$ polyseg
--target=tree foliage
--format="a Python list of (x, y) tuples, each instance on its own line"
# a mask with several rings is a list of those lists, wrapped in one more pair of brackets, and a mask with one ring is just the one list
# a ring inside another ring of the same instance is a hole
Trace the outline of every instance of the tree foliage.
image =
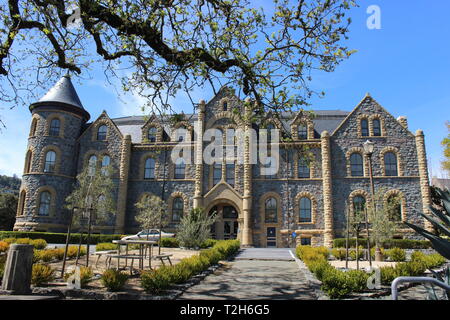
[(134, 205), (139, 209), (135, 219), (140, 225), (141, 229), (146, 230), (154, 228), (160, 229), (168, 225), (169, 221), (169, 216), (167, 210), (167, 204), (159, 197), (155, 195), (151, 194), (144, 194), (139, 201)]
[(67, 207), (70, 211), (74, 207), (79, 208), (73, 218), (74, 227), (82, 227), (83, 225), (81, 214), (92, 208), (93, 212), (93, 224), (101, 224), (113, 219), (116, 209), (116, 205), (114, 195), (113, 193), (116, 187), (112, 178), (114, 171), (111, 166), (105, 167), (101, 169), (92, 170), (92, 168), (87, 166), (77, 177), (76, 185), (71, 194), (66, 199)]
[(441, 143), (444, 148), (444, 159), (442, 162), (442, 168), (448, 172), (450, 175), (450, 122), (447, 121), (446, 125), (448, 129), (449, 133), (446, 138), (443, 139)]
[(394, 235), (398, 227), (397, 221), (393, 220), (399, 217), (395, 217), (395, 213), (399, 204), (401, 200), (398, 196), (392, 196), (386, 201), (384, 200), (385, 190), (381, 188), (381, 189), (376, 192), (374, 198), (374, 206), (372, 205), (368, 206), (368, 214), (371, 230), (370, 236), (373, 241), (378, 249), (384, 241), (391, 239)]
[(0, 192), (13, 193), (18, 194), (21, 183), (21, 179), (20, 179), (15, 175), (11, 177), (4, 175), (0, 175)]
[(212, 224), (216, 222), (216, 212), (211, 215), (207, 214), (202, 208), (195, 208), (190, 210), (189, 214), (182, 217), (178, 228), (176, 236), (180, 243), (180, 246), (190, 248), (198, 248), (205, 241), (211, 237), (211, 228)]
[(10, 0), (0, 3), (0, 76), (5, 78), (0, 83), (0, 100), (16, 103), (24, 97), (24, 89), (29, 91), (28, 99), (35, 98), (36, 87), (46, 88), (50, 79), (54, 81), (66, 70), (83, 78), (89, 77), (89, 70), (101, 66), (111, 83), (120, 83), (123, 93), (130, 90), (147, 99), (149, 108), (171, 109), (169, 98), (182, 91), (188, 94), (195, 88), (211, 85), (214, 91), (224, 85), (233, 88), (238, 96), (252, 97), (257, 103), (257, 111), (289, 109), (294, 105), (304, 105), (315, 92), (309, 84), (315, 71), (333, 72), (338, 64), (354, 52), (345, 46), (351, 20), (347, 16), (348, 11), (356, 2), (352, 0), (276, 0), (264, 2), (244, 0), (26, 0)]
[(11, 231), (14, 226), (17, 209), (18, 203), (18, 197), (13, 194), (0, 194), (0, 230)]

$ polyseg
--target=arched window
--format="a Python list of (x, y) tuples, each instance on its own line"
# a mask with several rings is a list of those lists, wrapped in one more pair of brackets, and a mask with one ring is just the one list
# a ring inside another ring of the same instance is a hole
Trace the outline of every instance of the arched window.
[(37, 127), (38, 120), (37, 118), (33, 118), (30, 130), (30, 136), (35, 136)]
[(226, 164), (226, 182), (230, 185), (234, 187), (235, 183), (235, 165), (233, 164)]
[(25, 168), (24, 173), (29, 173), (31, 171), (32, 161), (32, 152), (30, 149), (27, 153), (25, 164)]
[(178, 198), (174, 198), (173, 202), (172, 213), (172, 221), (176, 222), (180, 221), (182, 216), (183, 216), (184, 206), (184, 202), (182, 198), (180, 197), (176, 197)]
[(366, 201), (364, 197), (362, 196), (355, 196), (353, 199), (353, 205), (354, 211), (355, 213), (359, 213), (365, 210), (365, 205)]
[(268, 198), (265, 202), (265, 222), (268, 223), (276, 223), (277, 221), (277, 202), (275, 198), (271, 197), (272, 198)]
[(307, 139), (308, 137), (308, 135), (307, 126), (303, 124), (300, 124), (298, 127), (298, 138), (301, 139)]
[(363, 176), (363, 158), (361, 154), (357, 153), (353, 153), (350, 157), (351, 175), (352, 176)]
[(98, 128), (97, 133), (97, 140), (106, 140), (107, 132), (107, 127), (106, 125), (102, 125)]
[(374, 119), (372, 123), (373, 129), (373, 135), (376, 136), (381, 136), (381, 129), (380, 120), (378, 119)]
[(51, 195), (50, 192), (46, 191), (42, 192), (41, 191), (39, 205), (39, 209), (38, 211), (40, 216), (49, 216), (50, 212), (51, 199)]
[(97, 156), (95, 155), (91, 155), (88, 161), (88, 174), (89, 176), (93, 176), (95, 174), (97, 165)]
[(154, 179), (155, 177), (155, 159), (151, 158), (147, 158), (145, 162), (144, 175), (144, 179)]
[(214, 163), (213, 168), (213, 186), (217, 184), (221, 181), (222, 177), (222, 165), (219, 163)]
[(180, 126), (176, 131), (176, 139), (178, 142), (182, 142), (186, 140), (187, 134), (187, 130), (185, 126)]
[(227, 111), (228, 109), (228, 105), (227, 101), (224, 101), (222, 105), (223, 109), (223, 111)]
[(149, 127), (148, 134), (148, 138), (149, 142), (156, 142), (157, 128), (155, 127), (151, 127), (150, 129)]
[(401, 197), (395, 194), (390, 196), (387, 200), (388, 210), (388, 215), (390, 220), (393, 221), (401, 221), (402, 217), (402, 212)]
[(56, 118), (54, 119), (52, 119), (50, 123), (49, 134), (51, 136), (59, 136), (60, 130), (60, 120)]
[(24, 214), (25, 204), (26, 196), (26, 192), (27, 191), (23, 190), (20, 195), (19, 213), (19, 215), (23, 215)]
[(275, 130), (275, 126), (271, 123), (269, 123), (266, 128), (267, 132), (267, 141), (268, 143), (272, 141), (272, 130)]
[(49, 173), (53, 172), (55, 171), (56, 157), (56, 153), (53, 151), (48, 151), (45, 156), (44, 172)]
[(175, 169), (174, 178), (177, 179), (184, 179), (185, 177), (185, 166), (186, 168), (185, 162), (183, 158), (178, 158), (175, 165)]
[(104, 155), (102, 159), (101, 166), (102, 169), (101, 170), (102, 174), (105, 175), (107, 174), (107, 169), (106, 169), (110, 164), (111, 161), (109, 156), (108, 155)]
[(396, 176), (398, 175), (397, 164), (397, 158), (394, 152), (388, 152), (384, 155), (385, 175), (388, 176)]
[(299, 158), (298, 163), (298, 178), (310, 178), (310, 169), (307, 162), (304, 158)]
[(366, 119), (362, 119), (361, 122), (361, 135), (364, 136), (369, 136), (368, 120)]
[(311, 216), (311, 201), (310, 199), (306, 197), (302, 197), (299, 201), (300, 202), (299, 205), (300, 210), (299, 215), (299, 222), (310, 222), (312, 221)]

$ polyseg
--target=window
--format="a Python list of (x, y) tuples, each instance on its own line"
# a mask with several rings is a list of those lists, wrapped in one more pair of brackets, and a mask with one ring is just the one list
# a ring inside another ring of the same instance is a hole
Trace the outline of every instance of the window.
[(362, 119), (361, 122), (361, 135), (364, 136), (369, 136), (368, 121), (367, 119)]
[(30, 149), (27, 153), (25, 164), (25, 172), (23, 173), (29, 173), (31, 171), (32, 163), (32, 152)]
[(181, 126), (176, 130), (177, 134), (177, 140), (178, 142), (182, 142), (186, 140), (185, 137), (186, 139), (187, 133), (187, 129), (183, 126)]
[(267, 141), (269, 144), (272, 140), (272, 130), (275, 130), (275, 126), (271, 123), (269, 124), (268, 124), (266, 128), (267, 132)]
[(311, 238), (309, 237), (301, 237), (300, 240), (300, 244), (303, 245), (311, 245)]
[[(277, 169), (275, 165), (276, 165), (276, 161), (274, 157), (268, 156), (269, 162), (266, 164), (262, 164), (261, 167), (264, 168), (265, 168), (265, 173), (261, 176), (264, 177), (266, 179), (276, 179), (277, 177)], [(272, 166), (273, 163), (273, 168)]]
[(19, 215), (23, 215), (24, 213), (25, 204), (26, 196), (26, 192), (24, 189), (21, 193), (20, 198)]
[(230, 185), (234, 187), (235, 181), (235, 165), (233, 164), (226, 164), (226, 182)]
[(302, 124), (298, 126), (298, 138), (301, 139), (307, 139), (308, 137), (307, 126), (306, 126), (303, 124)]
[(45, 191), (40, 194), (39, 211), (38, 211), (40, 216), (49, 216), (50, 210), (51, 199), (51, 195), (50, 192), (46, 191)]
[(225, 101), (224, 100), (222, 107), (223, 105), (223, 111), (227, 111), (228, 109), (228, 103)]
[(178, 158), (175, 165), (175, 169), (174, 178), (177, 179), (184, 179), (185, 177), (185, 168), (186, 166), (183, 158)]
[(97, 161), (97, 156), (95, 155), (91, 155), (88, 161), (88, 174), (89, 176), (93, 176), (94, 175), (96, 171)]
[(152, 158), (147, 158), (145, 162), (144, 175), (144, 179), (154, 179), (155, 177), (155, 160)]
[(311, 201), (309, 198), (303, 197), (298, 201), (300, 202), (299, 205), (300, 210), (299, 215), (299, 222), (310, 222), (312, 221), (311, 216)]
[(277, 202), (275, 198), (271, 197), (272, 198), (268, 198), (265, 202), (265, 222), (268, 223), (276, 223), (277, 221)]
[(381, 131), (380, 120), (378, 119), (374, 119), (372, 123), (373, 127), (373, 135), (376, 136), (381, 136)]
[(97, 135), (97, 140), (106, 140), (107, 132), (107, 127), (106, 125), (102, 125), (98, 128)]
[(149, 142), (154, 143), (152, 142), (156, 142), (157, 128), (155, 127), (151, 127), (150, 129), (149, 127), (148, 133), (148, 137), (147, 137), (149, 141)]
[(402, 217), (402, 211), (401, 200), (400, 196), (396, 195), (392, 195), (388, 198), (387, 202), (388, 206), (388, 215), (390, 220), (393, 221), (401, 221)]
[(60, 120), (58, 119), (52, 119), (50, 124), (49, 133), (50, 136), (59, 136), (60, 128)]
[(385, 175), (388, 176), (396, 176), (398, 175), (397, 164), (397, 159), (396, 155), (392, 152), (388, 152), (384, 155)]
[(172, 217), (172, 221), (176, 222), (180, 221), (181, 218), (183, 214), (184, 208), (184, 203), (182, 198), (178, 197), (173, 200)]
[(298, 161), (298, 178), (310, 178), (310, 169), (307, 162), (304, 158), (300, 158)]
[(35, 136), (37, 127), (38, 119), (34, 118), (32, 121), (32, 122), (30, 130), (30, 136)]
[(53, 172), (55, 171), (56, 157), (56, 153), (53, 151), (48, 151), (46, 154), (45, 159), (44, 172), (49, 173)]
[(361, 212), (365, 210), (365, 203), (366, 201), (364, 197), (362, 196), (357, 196), (353, 198), (353, 204), (354, 212), (357, 213)]
[(363, 176), (363, 159), (361, 154), (357, 153), (353, 153), (350, 157), (351, 175), (352, 176)]
[(213, 168), (213, 186), (219, 183), (222, 178), (222, 165), (219, 163), (214, 163)]

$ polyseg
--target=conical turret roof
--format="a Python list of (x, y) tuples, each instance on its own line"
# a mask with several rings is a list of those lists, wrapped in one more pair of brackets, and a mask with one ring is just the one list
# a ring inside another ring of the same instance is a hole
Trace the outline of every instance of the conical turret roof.
[(30, 107), (30, 111), (36, 107), (41, 106), (60, 106), (62, 109), (73, 108), (73, 111), (78, 111), (83, 114), (89, 118), (87, 111), (85, 111), (76, 91), (73, 85), (69, 75), (67, 74), (62, 77), (39, 101), (34, 103)]

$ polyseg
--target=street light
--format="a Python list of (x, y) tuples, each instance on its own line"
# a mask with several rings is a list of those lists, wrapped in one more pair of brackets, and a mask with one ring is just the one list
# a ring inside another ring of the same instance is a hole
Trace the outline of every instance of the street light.
[[(372, 206), (375, 211), (375, 206), (374, 199), (375, 195), (373, 179), (372, 164), (372, 157), (374, 150), (374, 144), (372, 141), (368, 140), (363, 144), (364, 153), (367, 155), (369, 164), (369, 174), (371, 190), (372, 198)], [(367, 239), (368, 255), (369, 263), (370, 267), (372, 267), (370, 241), (369, 227), (368, 226), (367, 207), (365, 210), (365, 219), (367, 234)], [(376, 255), (379, 255), (381, 253), (376, 252)]]

